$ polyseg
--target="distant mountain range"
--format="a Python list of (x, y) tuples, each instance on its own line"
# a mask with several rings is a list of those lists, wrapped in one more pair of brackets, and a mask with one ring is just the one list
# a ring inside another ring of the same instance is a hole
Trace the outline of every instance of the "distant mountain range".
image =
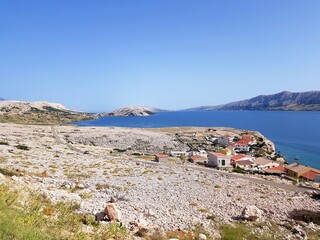
[(5, 99), (0, 97), (0, 101), (4, 101)]
[(186, 110), (281, 110), (304, 111), (320, 111), (320, 91), (298, 92), (293, 93), (293, 92), (284, 91), (276, 94), (270, 95), (260, 95), (253, 98), (230, 103), (216, 106), (205, 106), (188, 109)]

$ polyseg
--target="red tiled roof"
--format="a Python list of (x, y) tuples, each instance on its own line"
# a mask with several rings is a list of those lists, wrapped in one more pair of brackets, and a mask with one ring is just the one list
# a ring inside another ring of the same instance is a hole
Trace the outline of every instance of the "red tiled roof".
[(270, 168), (265, 170), (265, 172), (270, 173), (284, 173), (285, 172), (285, 168), (282, 166), (278, 166), (276, 167)]
[(242, 154), (239, 154), (232, 156), (231, 160), (232, 160), (236, 161), (246, 157), (246, 155)]
[(158, 158), (169, 158), (169, 156), (165, 154), (156, 154), (155, 156)]
[(190, 158), (192, 159), (205, 158), (206, 158), (206, 157), (199, 155), (195, 155)]
[(226, 155), (221, 153), (215, 152), (209, 152), (212, 154), (218, 157), (226, 157)]
[(320, 172), (316, 171), (315, 171), (311, 169), (312, 170), (310, 170), (307, 172), (301, 175), (300, 177), (302, 177), (312, 181), (314, 181), (316, 175), (320, 175)]

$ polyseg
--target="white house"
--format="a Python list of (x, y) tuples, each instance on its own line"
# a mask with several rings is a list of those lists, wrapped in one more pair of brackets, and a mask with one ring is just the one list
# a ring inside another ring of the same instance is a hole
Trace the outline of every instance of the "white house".
[(238, 153), (239, 152), (249, 152), (250, 150), (250, 146), (246, 144), (240, 144), (236, 143), (234, 147), (234, 151)]
[(205, 150), (199, 149), (201, 150), (194, 150), (189, 152), (189, 155), (190, 157), (195, 156), (201, 156), (207, 158), (207, 152)]
[(176, 157), (187, 156), (188, 155), (187, 151), (171, 151), (170, 154), (171, 156)]
[(263, 170), (276, 167), (279, 166), (279, 163), (276, 162), (268, 159), (266, 158), (258, 158), (254, 160), (253, 163), (254, 168), (261, 170)]
[(221, 168), (231, 167), (231, 156), (228, 156), (221, 153), (213, 152), (209, 152), (208, 155), (208, 164), (211, 166)]

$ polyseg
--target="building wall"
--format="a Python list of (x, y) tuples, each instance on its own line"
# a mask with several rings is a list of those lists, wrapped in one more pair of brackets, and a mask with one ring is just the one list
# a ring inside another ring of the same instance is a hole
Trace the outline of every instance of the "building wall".
[[(213, 154), (209, 153), (208, 156), (208, 164), (211, 166), (221, 168), (227, 167), (231, 167), (230, 162), (230, 157), (227, 156), (223, 157), (218, 157)], [(223, 165), (222, 166), (223, 160), (225, 164)]]

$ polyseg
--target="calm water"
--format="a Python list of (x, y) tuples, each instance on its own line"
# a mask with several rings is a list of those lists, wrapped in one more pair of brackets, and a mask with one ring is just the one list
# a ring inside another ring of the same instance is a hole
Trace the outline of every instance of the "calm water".
[(285, 156), (288, 162), (293, 162), (296, 155), (300, 157), (299, 162), (306, 165), (320, 169), (320, 112), (298, 112), (276, 111), (185, 111), (181, 112), (162, 112), (149, 117), (106, 117), (99, 119), (75, 123), (80, 126), (110, 126), (133, 127), (141, 128), (162, 127), (187, 126), (218, 127), (230, 127), (244, 129), (257, 130), (276, 144), (276, 148)]

